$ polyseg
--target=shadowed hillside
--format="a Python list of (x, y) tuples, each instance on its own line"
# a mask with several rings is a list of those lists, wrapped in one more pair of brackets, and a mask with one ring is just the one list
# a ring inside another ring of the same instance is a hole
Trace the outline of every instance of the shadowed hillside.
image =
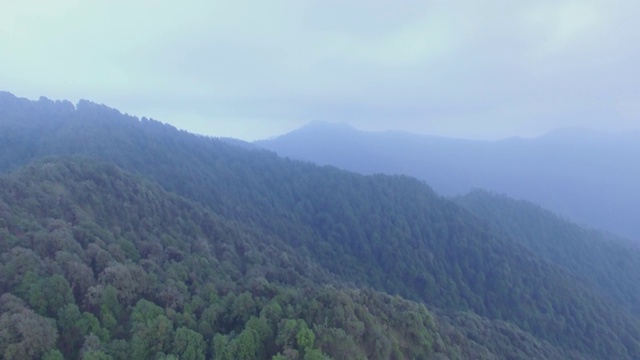
[(600, 228), (640, 241), (640, 225), (635, 214), (640, 213), (640, 171), (636, 165), (640, 160), (640, 133), (616, 134), (596, 133), (583, 130), (559, 130), (538, 138), (530, 139), (513, 138), (497, 141), (479, 141), (452, 139), (399, 132), (369, 132), (359, 131), (344, 124), (332, 124), (317, 122), (274, 139), (255, 142), (259, 146), (272, 150), (283, 156), (329, 165), (366, 174), (381, 173), (410, 175), (426, 181), (438, 192), (445, 195), (463, 194), (474, 188), (481, 188), (532, 201), (581, 223)]
[(640, 252), (640, 248), (614, 236), (580, 227), (550, 212), (523, 200), (517, 201), (504, 196), (492, 194), (484, 191), (476, 190), (467, 195), (457, 198), (456, 202), (493, 225), (495, 229), (514, 239), (545, 258), (563, 267), (587, 282), (600, 289), (602, 293), (609, 296), (631, 308), (640, 315)]

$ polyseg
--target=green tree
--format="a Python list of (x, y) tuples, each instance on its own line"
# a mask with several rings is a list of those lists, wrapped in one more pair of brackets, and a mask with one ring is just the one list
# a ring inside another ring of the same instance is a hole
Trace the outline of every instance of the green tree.
[(185, 327), (181, 327), (176, 330), (172, 353), (178, 355), (181, 360), (205, 360), (206, 344), (202, 335), (192, 330)]
[(124, 311), (122, 306), (119, 302), (117, 296), (117, 291), (111, 284), (104, 287), (100, 301), (100, 319), (103, 326), (116, 335), (120, 333), (119, 329), (121, 328), (119, 319), (122, 319)]
[(33, 309), (43, 316), (51, 317), (55, 317), (59, 309), (70, 303), (74, 303), (74, 297), (69, 283), (62, 275), (56, 274), (55, 275), (41, 279), (30, 287), (28, 295), (29, 303)]
[(133, 357), (137, 359), (151, 359), (160, 353), (168, 353), (173, 343), (174, 332), (172, 322), (164, 314), (163, 310), (156, 305), (146, 300), (140, 300), (136, 305), (132, 315), (133, 325), (132, 329), (133, 333), (131, 342)]
[(314, 347), (315, 336), (312, 330), (308, 328), (305, 322), (301, 320), (299, 327), (298, 333), (296, 335), (297, 344), (300, 349), (305, 349)]
[(212, 343), (212, 350), (215, 360), (233, 360), (233, 354), (231, 349), (229, 336), (217, 333), (213, 338)]
[(145, 299), (140, 299), (136, 304), (131, 315), (131, 318), (134, 323), (144, 323), (145, 321), (153, 319), (161, 315), (164, 315), (164, 310), (160, 307), (152, 302)]
[(259, 340), (259, 335), (255, 330), (251, 329), (245, 329), (238, 337), (235, 341), (236, 352), (234, 358), (241, 360), (249, 360), (257, 358), (257, 355), (261, 347)]
[(49, 352), (45, 353), (42, 359), (43, 360), (64, 360), (64, 358), (63, 353), (56, 349), (55, 350), (47, 351)]
[(327, 356), (320, 351), (322, 350), (316, 349), (307, 348), (304, 353), (303, 360), (322, 360), (327, 359)]

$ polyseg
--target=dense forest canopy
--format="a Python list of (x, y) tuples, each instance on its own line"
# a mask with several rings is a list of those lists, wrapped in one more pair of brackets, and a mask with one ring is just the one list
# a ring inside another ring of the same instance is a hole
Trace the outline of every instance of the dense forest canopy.
[(602, 293), (631, 308), (636, 314), (640, 313), (640, 249), (637, 245), (612, 235), (578, 226), (552, 213), (526, 201), (517, 201), (502, 195), (497, 195), (478, 189), (466, 195), (457, 198), (456, 202), (493, 225), (495, 230), (501, 232), (524, 245), (541, 256), (573, 273)]
[[(84, 100), (77, 105), (47, 99), (30, 101), (0, 92), (0, 169), (5, 172), (0, 189), (1, 313), (0, 355), (6, 358), (161, 359), (245, 359), (262, 358), (311, 359), (520, 358), (610, 358), (631, 359), (640, 357), (640, 321), (630, 289), (631, 277), (617, 283), (604, 265), (591, 271), (597, 280), (587, 279), (583, 267), (551, 256), (553, 243), (534, 247), (535, 233), (510, 229), (473, 213), (473, 208), (440, 197), (421, 181), (401, 176), (364, 176), (332, 168), (283, 159), (269, 152), (184, 132), (150, 119), (138, 119)], [(584, 243), (584, 257), (601, 248), (601, 238), (583, 237), (578, 230), (573, 241)], [(571, 224), (559, 223), (555, 232), (574, 231)], [(43, 324), (38, 332), (28, 331), (30, 324)], [(607, 289), (600, 284), (603, 279), (613, 280)], [(616, 296), (605, 295), (606, 289), (617, 290)]]
[(610, 231), (640, 242), (640, 224), (635, 215), (640, 212), (640, 172), (636, 166), (640, 152), (640, 132), (613, 134), (576, 129), (560, 129), (536, 138), (512, 138), (491, 141), (458, 139), (414, 134), (400, 131), (376, 132), (361, 131), (347, 125), (321, 122), (314, 122), (276, 138), (253, 142), (258, 146), (274, 151), (280, 155), (366, 174), (406, 174), (428, 182), (439, 194), (455, 196), (469, 192), (472, 188), (481, 188), (534, 202), (577, 221)]

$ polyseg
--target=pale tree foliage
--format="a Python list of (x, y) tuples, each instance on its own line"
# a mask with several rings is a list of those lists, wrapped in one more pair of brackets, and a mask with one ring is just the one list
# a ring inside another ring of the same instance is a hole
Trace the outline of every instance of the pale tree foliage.
[(102, 286), (112, 285), (117, 291), (118, 300), (125, 304), (132, 304), (139, 295), (146, 290), (147, 276), (143, 269), (136, 265), (130, 264), (126, 265), (115, 263), (105, 268), (99, 276), (98, 281)]
[(26, 307), (23, 301), (11, 294), (5, 294), (0, 297), (0, 355), (5, 359), (40, 359), (48, 351), (54, 349), (58, 335), (57, 331), (50, 320), (37, 314), (30, 309)]
[(83, 263), (81, 258), (77, 255), (66, 251), (60, 251), (56, 253), (56, 261), (62, 268), (65, 277), (69, 282), (72, 288), (77, 301), (79, 302), (84, 296), (90, 287), (95, 285), (95, 279), (93, 271), (90, 267)]

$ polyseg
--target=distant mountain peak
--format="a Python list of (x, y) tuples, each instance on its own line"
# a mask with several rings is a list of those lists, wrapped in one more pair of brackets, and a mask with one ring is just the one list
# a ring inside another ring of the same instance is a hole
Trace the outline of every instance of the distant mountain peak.
[(324, 129), (322, 130), (342, 130), (359, 131), (350, 124), (346, 122), (333, 122), (321, 120), (314, 120), (304, 125), (297, 130), (307, 129), (312, 130)]
[(254, 141), (256, 143), (260, 143), (293, 137), (317, 135), (323, 136), (339, 134), (352, 134), (357, 133), (360, 131), (346, 122), (332, 122), (320, 120), (314, 120), (302, 126), (287, 133), (261, 140)]

